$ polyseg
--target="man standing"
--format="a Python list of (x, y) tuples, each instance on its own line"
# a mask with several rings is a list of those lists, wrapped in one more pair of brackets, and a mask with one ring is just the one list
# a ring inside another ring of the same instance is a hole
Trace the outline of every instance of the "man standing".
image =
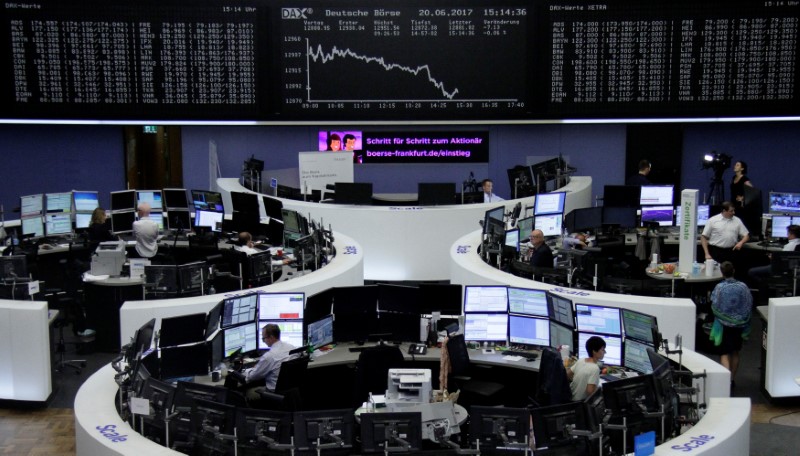
[(493, 189), (493, 181), (487, 178), (482, 181), (481, 185), (483, 190), (484, 196), (484, 203), (491, 203), (504, 201), (504, 199), (492, 193)]
[(554, 264), (554, 259), (551, 248), (544, 242), (544, 233), (540, 230), (536, 229), (531, 232), (530, 237), (531, 246), (530, 251), (530, 264), (534, 267), (542, 267), (553, 268)]
[(649, 185), (651, 184), (650, 180), (647, 177), (651, 170), (651, 163), (647, 160), (640, 160), (638, 167), (638, 173), (630, 176), (628, 178), (626, 181), (626, 185), (636, 186)]
[(722, 212), (708, 219), (701, 236), (701, 242), (705, 255), (706, 260), (713, 259), (719, 262), (730, 261), (734, 261), (734, 252), (740, 251), (742, 247), (749, 239), (749, 233), (747, 229), (739, 218), (735, 216), (735, 208), (733, 204), (727, 201), (722, 203)]
[(143, 202), (138, 205), (138, 213), (139, 219), (133, 223), (133, 231), (136, 242), (135, 249), (141, 258), (153, 258), (157, 253), (158, 247), (157, 240), (159, 232), (159, 227), (157, 223), (149, 218), (151, 210), (150, 203)]
[[(262, 330), (262, 339), (270, 349), (261, 356), (255, 366), (245, 372), (245, 383), (250, 384), (264, 379), (266, 389), (270, 391), (274, 391), (282, 362), (286, 360), (289, 356), (289, 352), (295, 348), (293, 345), (280, 341), (280, 328), (274, 324), (266, 324)], [(251, 391), (248, 389), (248, 396), (252, 396)]]
[(733, 278), (735, 270), (731, 262), (726, 261), (722, 263), (720, 267), (724, 280), (715, 287), (711, 294), (712, 308), (715, 318), (710, 337), (714, 344), (721, 349), (721, 364), (731, 372), (731, 387), (735, 386), (734, 380), (739, 364), (739, 355), (742, 345), (742, 339), (749, 336), (750, 322), (752, 307), (752, 296), (746, 284)]

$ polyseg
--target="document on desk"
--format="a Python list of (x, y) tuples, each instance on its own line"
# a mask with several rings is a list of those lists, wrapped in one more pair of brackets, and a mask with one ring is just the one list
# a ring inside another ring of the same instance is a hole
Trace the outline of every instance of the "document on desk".
[(505, 355), (507, 356), (503, 356), (502, 359), (510, 361), (520, 361), (525, 360), (525, 358), (521, 356), (509, 355)]

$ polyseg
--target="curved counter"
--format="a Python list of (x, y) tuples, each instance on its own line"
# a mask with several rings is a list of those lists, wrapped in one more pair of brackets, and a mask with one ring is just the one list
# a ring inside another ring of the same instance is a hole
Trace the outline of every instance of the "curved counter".
[[(365, 280), (448, 280), (447, 249), (460, 237), (477, 229), (487, 210), (503, 204), (509, 212), (519, 201), (525, 206), (531, 206), (536, 198), (528, 197), (496, 203), (489, 203), (431, 207), (413, 206), (360, 206), (313, 203), (279, 198), (285, 207), (330, 225), (338, 232), (343, 232), (357, 240), (364, 248), (364, 262)], [(564, 213), (577, 208), (591, 207), (592, 202), (591, 177), (572, 177), (570, 184), (557, 191), (567, 192)], [(222, 178), (216, 181), (223, 196), (225, 207), (230, 208), (230, 192), (253, 192), (240, 185), (238, 179)]]
[[(364, 284), (364, 255), (361, 246), (351, 238), (336, 232), (334, 236), (334, 246), (336, 254), (326, 266), (296, 278), (261, 287), (244, 290), (233, 294), (253, 291), (276, 292), (284, 292), (291, 291), (304, 292), (306, 296), (315, 294), (333, 287), (359, 286)], [(120, 346), (124, 345), (139, 327), (154, 317), (161, 318), (208, 312), (215, 305), (231, 293), (182, 298), (139, 301), (126, 301), (120, 309)]]

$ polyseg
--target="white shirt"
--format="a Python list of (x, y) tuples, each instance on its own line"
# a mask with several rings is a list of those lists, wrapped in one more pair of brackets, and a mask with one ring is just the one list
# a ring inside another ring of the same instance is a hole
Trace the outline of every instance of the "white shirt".
[(136, 241), (135, 249), (140, 256), (144, 258), (151, 258), (156, 255), (158, 248), (157, 240), (159, 232), (159, 225), (148, 217), (144, 217), (133, 223), (133, 231)]
[(254, 367), (246, 371), (245, 378), (247, 383), (265, 379), (265, 386), (270, 391), (274, 391), (282, 362), (286, 360), (289, 356), (289, 352), (296, 348), (292, 345), (278, 340), (269, 348), (271, 349), (262, 355)]
[(570, 384), (570, 388), (572, 393), (572, 400), (577, 401), (585, 399), (587, 396), (586, 389), (589, 384), (593, 384), (599, 386), (600, 376), (600, 367), (595, 363), (586, 362), (586, 358), (581, 358), (570, 368), (574, 373), (573, 378)]
[(262, 252), (261, 250), (245, 245), (243, 246), (234, 246), (235, 250), (242, 252), (249, 256), (255, 254)]
[(703, 230), (702, 235), (708, 240), (708, 244), (714, 246), (722, 248), (733, 248), (735, 244), (749, 232), (742, 222), (738, 217), (734, 216), (728, 219), (721, 214), (709, 218)]
[(795, 251), (796, 246), (800, 243), (800, 238), (797, 238), (789, 240), (787, 244), (783, 246), (783, 251)]
[(503, 198), (492, 193), (488, 194), (484, 192), (484, 203), (490, 203), (506, 201)]

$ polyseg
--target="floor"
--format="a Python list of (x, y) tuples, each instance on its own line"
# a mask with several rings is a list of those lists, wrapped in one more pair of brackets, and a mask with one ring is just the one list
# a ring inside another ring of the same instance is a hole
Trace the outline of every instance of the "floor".
[[(94, 353), (83, 356), (75, 353), (75, 345), (68, 344), (68, 358), (85, 358), (88, 366), (78, 375), (72, 370), (55, 374), (54, 383), (56, 391), (46, 407), (0, 401), (0, 455), (75, 455), (73, 404), (77, 391), (84, 380), (101, 367), (109, 363), (116, 355), (109, 353)], [(737, 375), (733, 396), (751, 398), (753, 403), (751, 419), (751, 455), (784, 455), (797, 454), (800, 443), (800, 400), (770, 404), (759, 390), (760, 339), (761, 329), (760, 321), (756, 321), (753, 330), (754, 337), (746, 343), (742, 352), (740, 371)], [(64, 334), (68, 342), (74, 341), (71, 334)]]

